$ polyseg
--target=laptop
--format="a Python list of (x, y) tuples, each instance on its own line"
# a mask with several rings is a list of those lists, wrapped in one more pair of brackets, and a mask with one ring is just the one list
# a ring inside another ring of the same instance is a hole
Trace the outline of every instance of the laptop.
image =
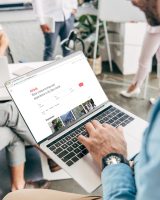
[(86, 58), (82, 52), (77, 52), (60, 60), (54, 62), (7, 82), (6, 86), (9, 92), (22, 115), (27, 125), (36, 141), (42, 150), (60, 166), (89, 193), (93, 192), (97, 188), (101, 185), (100, 171), (85, 147), (77, 141), (77, 136), (81, 134), (87, 137), (88, 133), (85, 131), (84, 124), (92, 119), (96, 119), (103, 123), (108, 123), (116, 127), (120, 125), (124, 127), (124, 133), (128, 146), (128, 154), (130, 158), (136, 154), (140, 150), (142, 134), (147, 124), (147, 122), (109, 101), (100, 84), (90, 66)]
[(5, 87), (5, 82), (9, 80), (10, 80), (10, 75), (8, 65), (8, 61), (6, 56), (2, 56), (1, 58), (0, 56), (0, 101), (12, 100), (11, 99), (11, 98), (8, 92)]

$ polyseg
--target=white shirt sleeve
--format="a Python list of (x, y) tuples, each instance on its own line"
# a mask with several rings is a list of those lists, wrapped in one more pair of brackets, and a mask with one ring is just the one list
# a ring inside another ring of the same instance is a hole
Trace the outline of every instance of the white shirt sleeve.
[(78, 7), (78, 3), (77, 0), (71, 0), (72, 2), (73, 9), (76, 9), (76, 11)]
[(42, 1), (44, 0), (33, 0), (33, 6), (39, 20), (41, 25), (45, 24), (45, 19), (43, 9), (43, 2)]

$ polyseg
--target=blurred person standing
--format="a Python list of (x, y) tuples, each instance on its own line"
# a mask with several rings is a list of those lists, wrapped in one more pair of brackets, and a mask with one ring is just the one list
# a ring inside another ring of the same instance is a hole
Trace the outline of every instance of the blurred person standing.
[(160, 11), (158, 11), (159, 5), (160, 4), (159, 0), (149, 0), (151, 1), (145, 0), (132, 0), (132, 3), (139, 8), (144, 11), (147, 19), (148, 24), (147, 27), (143, 43), (141, 53), (139, 60), (139, 67), (137, 72), (132, 82), (126, 91), (122, 91), (120, 94), (123, 96), (130, 98), (137, 96), (140, 92), (141, 87), (149, 72), (152, 65), (152, 59), (155, 54), (157, 59), (158, 64), (160, 64)]
[[(47, 61), (53, 59), (53, 56), (58, 36), (60, 36), (60, 40), (62, 41), (67, 38), (70, 32), (73, 28), (74, 22), (74, 17), (77, 11), (77, 4), (78, 6), (77, 0), (33, 0), (33, 6), (38, 17), (40, 22), (40, 26), (42, 31), (44, 35), (45, 44), (43, 60)], [(63, 54), (63, 56), (66, 56), (70, 54), (70, 51), (64, 48), (66, 47), (62, 46)]]

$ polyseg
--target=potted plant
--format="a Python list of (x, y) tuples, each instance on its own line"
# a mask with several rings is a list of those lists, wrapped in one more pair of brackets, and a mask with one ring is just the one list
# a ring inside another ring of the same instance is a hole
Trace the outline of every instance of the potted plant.
[[(97, 20), (97, 16), (96, 15), (92, 15), (86, 14), (88, 15), (83, 15), (78, 18), (80, 19), (77, 19), (76, 27), (78, 31), (78, 37), (79, 37), (84, 41), (85, 45), (85, 53), (91, 66), (93, 67), (94, 48), (95, 38), (96, 24)], [(103, 27), (103, 25), (104, 24), (100, 23), (99, 37), (98, 41), (97, 52), (95, 63), (93, 71), (94, 71), (96, 75), (100, 74), (102, 71), (102, 59), (100, 55), (100, 48), (101, 50), (104, 46), (104, 42), (103, 42), (105, 38)]]

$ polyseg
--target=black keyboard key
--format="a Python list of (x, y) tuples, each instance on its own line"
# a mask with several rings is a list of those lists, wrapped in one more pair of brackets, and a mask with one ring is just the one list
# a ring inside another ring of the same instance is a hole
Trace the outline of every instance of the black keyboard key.
[(103, 113), (100, 115), (102, 118), (106, 116), (105, 113)]
[(65, 137), (66, 141), (69, 141), (71, 139), (69, 138), (71, 137), (67, 136)]
[(115, 110), (116, 115), (117, 114), (121, 112), (117, 109), (118, 110)]
[(72, 152), (66, 155), (66, 156), (61, 159), (65, 162), (66, 162), (71, 159), (71, 158), (75, 156), (75, 153)]
[(129, 117), (127, 116), (123, 116), (119, 119), (122, 121), (124, 121)]
[(72, 147), (68, 147), (67, 150), (69, 152), (73, 151), (73, 148)]
[(74, 164), (70, 159), (66, 164), (69, 166), (70, 166)]
[(122, 122), (119, 120), (117, 121), (116, 122), (117, 126), (120, 126)]
[(108, 110), (111, 112), (112, 112), (116, 110), (117, 109), (113, 107)]
[(78, 133), (82, 132), (78, 129), (75, 131)]
[(129, 117), (128, 121), (129, 119), (129, 123), (130, 122), (134, 120), (134, 118), (133, 117)]
[(81, 151), (85, 149), (86, 149), (84, 145), (80, 145), (82, 146), (79, 146), (79, 148)]
[(120, 113), (117, 115), (115, 115), (119, 118), (120, 118), (125, 114), (121, 112), (122, 113)]
[(85, 149), (81, 152), (85, 155), (89, 154), (88, 153), (88, 150), (86, 149)]
[(89, 135), (90, 134), (86, 133), (86, 137), (89, 137)]
[(73, 138), (72, 140), (73, 142), (77, 142), (77, 138)]
[(56, 143), (55, 144), (56, 147), (60, 147), (62, 145), (58, 142)]
[(72, 137), (69, 135), (66, 137), (70, 140)]
[(65, 138), (64, 140), (63, 138), (60, 142), (62, 143), (60, 144), (65, 144), (66, 142)]
[(79, 159), (85, 156), (84, 155), (84, 154), (80, 152), (81, 153), (77, 154), (77, 156)]
[(56, 147), (57, 146), (53, 145), (52, 146), (48, 148), (52, 151), (56, 149)]
[(108, 122), (110, 124), (114, 122), (111, 118)]
[(118, 118), (116, 116), (111, 119), (115, 121), (118, 119)]
[(73, 148), (77, 148), (79, 145), (76, 143), (75, 142), (72, 146)]
[(81, 151), (81, 150), (77, 148), (73, 150), (75, 151), (74, 152), (77, 154)]
[(69, 146), (70, 146), (74, 143), (72, 141), (68, 141), (67, 144)]
[(72, 133), (72, 137), (74, 137), (78, 134), (75, 132), (74, 132)]
[(68, 145), (67, 144), (63, 144), (61, 147), (64, 149), (67, 149), (68, 147)]
[(69, 152), (65, 150), (59, 154), (58, 157), (62, 158), (63, 157), (67, 155), (68, 153)]
[(115, 116), (111, 113), (109, 116), (110, 119), (114, 117)]
[(127, 119), (129, 116), (126, 114), (123, 116)]
[(83, 133), (80, 133), (84, 136), (88, 136), (88, 134), (85, 130)]
[(75, 156), (76, 157), (74, 157), (71, 159), (74, 163), (78, 161), (79, 159), (79, 158)]
[(112, 125), (113, 127), (117, 127), (117, 124), (116, 123), (112, 123)]
[(81, 128), (80, 126), (80, 131), (84, 131), (85, 129), (83, 125)]
[(108, 117), (107, 117), (102, 118), (105, 120), (105, 123), (108, 119)]
[(100, 119), (100, 123), (104, 123), (106, 121), (102, 119), (101, 121)]
[(51, 142), (51, 143), (47, 145), (48, 148), (55, 144), (55, 141)]
[(81, 144), (77, 139), (77, 145), (80, 146)]
[(63, 151), (63, 149), (59, 147), (58, 149), (53, 150), (53, 152), (57, 155)]
[(124, 123), (127, 125), (127, 124), (131, 122), (128, 120), (127, 119)]
[(124, 123), (124, 122), (120, 125), (124, 127), (127, 125)]

